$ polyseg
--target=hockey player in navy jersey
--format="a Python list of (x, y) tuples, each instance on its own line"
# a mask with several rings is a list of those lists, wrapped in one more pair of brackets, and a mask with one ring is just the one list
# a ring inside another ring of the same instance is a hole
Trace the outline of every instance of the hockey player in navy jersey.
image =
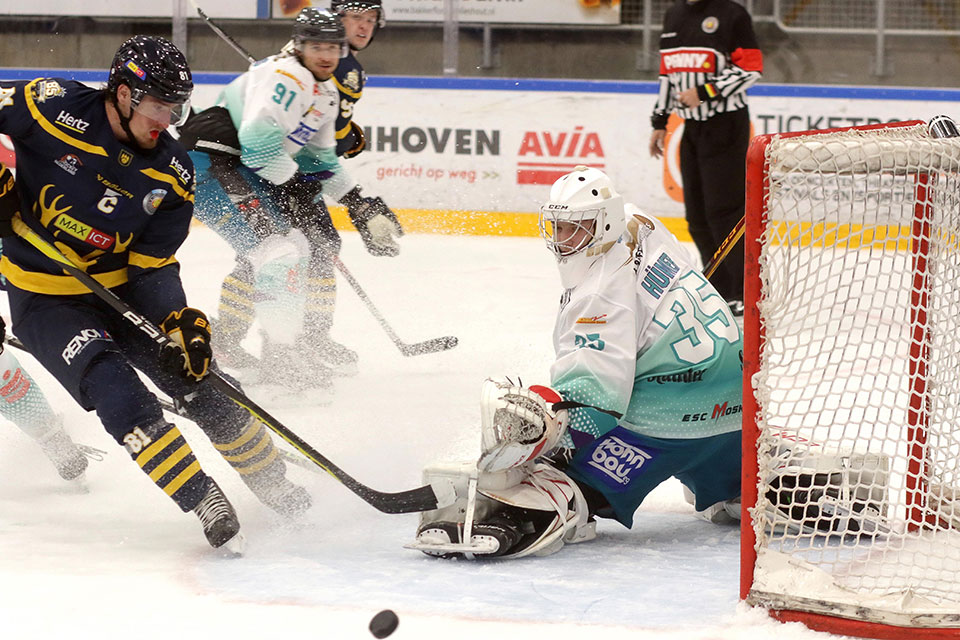
[[(245, 381), (275, 385), (279, 390), (309, 391), (314, 401), (327, 397), (332, 389), (332, 372), (351, 374), (357, 369), (357, 353), (330, 338), (337, 289), (331, 257), (340, 251), (340, 239), (324, 203), (323, 195), (348, 204), (350, 216), (371, 254), (396, 255), (400, 226), (393, 212), (378, 198), (361, 197), (359, 187), (338, 162), (335, 124), (340, 111), (338, 93), (331, 77), (347, 52), (346, 34), (338, 15), (308, 7), (295, 20), (292, 40), (279, 53), (257, 62), (224, 89), (215, 106), (193, 116), (179, 131), (197, 167), (200, 202), (196, 216), (230, 243), (237, 253), (236, 267), (223, 282), (219, 311), (219, 333), (214, 346), (219, 358)], [(256, 317), (266, 335), (258, 362), (240, 345)], [(283, 363), (284, 377), (277, 377), (278, 363)]]
[[(236, 513), (216, 483), (205, 472), (180, 431), (164, 418), (159, 402), (138, 377), (134, 367), (145, 373), (162, 391), (177, 400), (261, 501), (281, 513), (298, 514), (310, 506), (309, 495), (285, 478), (285, 468), (264, 426), (210, 385), (200, 383), (211, 369), (211, 328), (202, 312), (187, 305), (175, 253), (187, 236), (194, 204), (194, 168), (184, 148), (165, 131), (186, 115), (193, 86), (190, 71), (181, 52), (161, 37), (135, 36), (121, 45), (114, 58), (106, 87), (98, 90), (61, 78), (39, 78), (26, 82), (0, 82), (0, 131), (12, 137), (17, 157), (16, 189), (19, 195), (19, 212), (8, 206), (0, 212), (0, 236), (5, 237), (0, 270), (7, 281), (14, 331), (29, 350), (86, 410), (95, 410), (108, 433), (124, 446), (138, 466), (183, 510), (196, 512), (210, 545), (237, 548), (241, 540)], [(12, 230), (11, 218), (17, 214), (83, 270), (169, 334), (173, 341), (158, 353), (156, 344)]]
[(362, 127), (353, 122), (355, 104), (360, 100), (367, 77), (362, 65), (356, 57), (356, 53), (364, 49), (371, 44), (378, 30), (385, 26), (385, 19), (381, 0), (331, 0), (331, 10), (340, 16), (344, 26), (350, 51), (340, 62), (334, 74), (334, 79), (339, 95), (339, 111), (336, 124), (337, 155), (350, 159), (365, 149), (365, 140)]

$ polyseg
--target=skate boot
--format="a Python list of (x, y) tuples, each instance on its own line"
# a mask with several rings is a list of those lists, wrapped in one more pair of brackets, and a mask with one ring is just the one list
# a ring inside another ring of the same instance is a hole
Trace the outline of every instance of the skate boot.
[(311, 359), (299, 347), (268, 342), (264, 344), (256, 384), (265, 393), (275, 397), (292, 396), (314, 404), (328, 404), (332, 402), (334, 393), (333, 374), (331, 369)]
[(82, 483), (84, 479), (84, 473), (88, 465), (88, 458), (71, 439), (62, 428), (57, 428), (40, 441), (40, 446), (45, 454), (55, 466), (60, 477), (68, 481)]
[(313, 356), (314, 360), (319, 362), (321, 366), (329, 367), (334, 373), (344, 376), (355, 376), (358, 372), (358, 356), (355, 351), (333, 340), (327, 335), (309, 343), (306, 347)]
[[(421, 549), (425, 554), (442, 558), (465, 557), (470, 559), (479, 558), (491, 558), (501, 556), (511, 551), (524, 536), (518, 523), (506, 514), (498, 513), (484, 521), (473, 524), (469, 546), (470, 551), (436, 551), (429, 549)], [(422, 525), (418, 530), (417, 541), (425, 546), (439, 548), (449, 545), (462, 543), (464, 523), (441, 521)]]
[(312, 504), (312, 499), (304, 488), (292, 482), (282, 475), (261, 473), (249, 476), (241, 476), (245, 483), (262, 503), (280, 515), (292, 519), (296, 519), (308, 510)]
[(207, 540), (212, 547), (219, 548), (226, 545), (227, 550), (237, 554), (242, 553), (243, 539), (239, 531), (240, 525), (234, 509), (215, 481), (210, 479), (209, 488), (204, 496), (193, 510), (200, 520)]

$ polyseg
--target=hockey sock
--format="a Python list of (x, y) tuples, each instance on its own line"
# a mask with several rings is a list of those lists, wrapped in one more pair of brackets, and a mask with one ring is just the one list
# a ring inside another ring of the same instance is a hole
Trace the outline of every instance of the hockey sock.
[(22, 369), (16, 357), (7, 349), (0, 353), (0, 416), (12, 422), (35, 440), (42, 441), (50, 437), (61, 425), (61, 418), (53, 411), (43, 393), (26, 371)]
[(185, 512), (193, 510), (206, 494), (211, 481), (203, 471), (191, 448), (175, 425), (160, 420), (152, 424), (131, 429), (123, 438), (123, 444), (133, 459), (155, 484), (165, 492)]
[(254, 320), (254, 298), (255, 292), (253, 267), (247, 259), (239, 258), (232, 272), (224, 278), (221, 288), (215, 336), (217, 346), (229, 350), (237, 348), (248, 332)]
[(324, 337), (328, 334), (333, 322), (333, 315), (335, 310), (337, 286), (332, 264), (327, 260), (318, 256), (313, 256), (310, 261), (306, 289), (306, 310), (304, 323), (307, 334), (312, 337), (317, 336)]
[(286, 472), (283, 462), (278, 459), (278, 451), (274, 445), (272, 439), (263, 424), (257, 419), (251, 417), (235, 439), (227, 442), (214, 442), (215, 447), (229, 464), (246, 480), (251, 476), (268, 470), (281, 476)]

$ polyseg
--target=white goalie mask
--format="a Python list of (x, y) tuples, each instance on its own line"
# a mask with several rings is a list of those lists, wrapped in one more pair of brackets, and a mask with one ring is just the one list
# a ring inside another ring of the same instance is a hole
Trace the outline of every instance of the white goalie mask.
[(602, 171), (581, 165), (559, 179), (552, 186), (548, 202), (542, 205), (539, 217), (539, 230), (549, 249), (556, 258), (563, 288), (575, 287), (582, 280), (593, 260), (604, 253), (619, 240), (626, 228), (626, 218), (623, 199), (616, 191), (609, 177)]

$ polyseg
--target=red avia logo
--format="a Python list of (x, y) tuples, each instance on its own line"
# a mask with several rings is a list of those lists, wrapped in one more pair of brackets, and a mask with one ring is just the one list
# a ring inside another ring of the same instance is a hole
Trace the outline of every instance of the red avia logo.
[(31, 383), (23, 374), (20, 368), (13, 370), (11, 375), (11, 370), (5, 371), (2, 377), (4, 383), (0, 390), (0, 395), (4, 398), (7, 403), (14, 403), (22, 398), (30, 390)]
[(605, 156), (599, 135), (595, 132), (584, 132), (582, 126), (576, 126), (572, 132), (541, 132), (529, 131), (524, 134), (518, 153), (517, 184), (550, 185), (563, 175), (569, 172), (577, 165), (586, 165), (603, 170)]

